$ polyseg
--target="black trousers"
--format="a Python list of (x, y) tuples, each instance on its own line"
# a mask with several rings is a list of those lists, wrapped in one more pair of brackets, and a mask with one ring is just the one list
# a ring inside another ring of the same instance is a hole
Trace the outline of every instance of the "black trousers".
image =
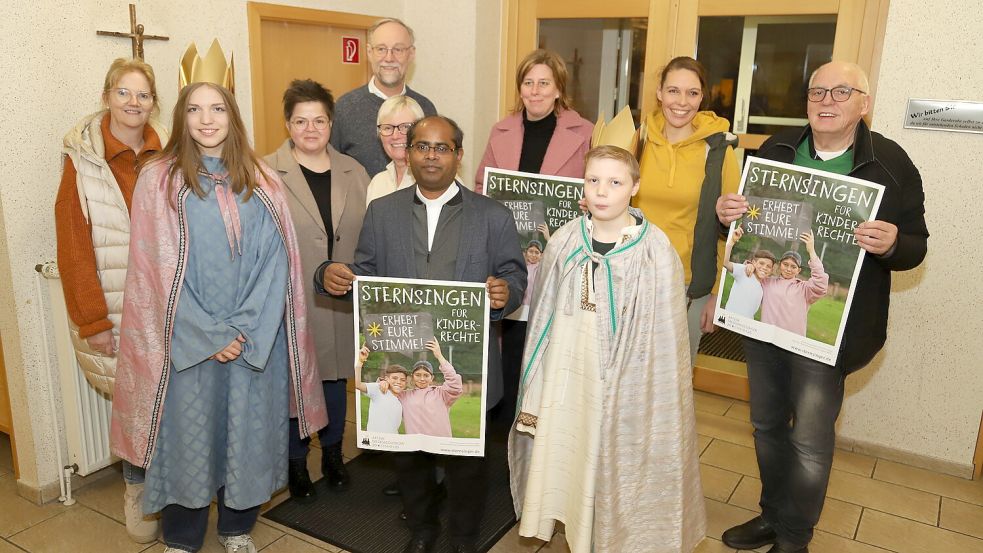
[(495, 408), (495, 415), (497, 419), (510, 423), (514, 421), (517, 409), (518, 393), (522, 370), (522, 362), (526, 337), (527, 322), (502, 319), (502, 363), (503, 385), (503, 397), (501, 401)]
[(447, 508), (450, 512), (448, 534), (452, 545), (476, 544), (488, 491), (487, 472), (487, 458), (477, 457), (441, 456), (422, 452), (394, 453), (394, 462), (399, 480), (401, 495), (408, 525), (415, 535), (429, 534), (435, 536), (441, 531), (438, 519), (439, 506), (435, 468), (441, 463), (445, 469), (444, 482), (447, 488)]
[(843, 401), (845, 377), (840, 369), (756, 340), (745, 339), (744, 344), (750, 389), (750, 416), (754, 431), (755, 450), (762, 483), (760, 503), (763, 518), (775, 529), (780, 543), (801, 547), (809, 543), (823, 508), (831, 470), (835, 443), (835, 424)]

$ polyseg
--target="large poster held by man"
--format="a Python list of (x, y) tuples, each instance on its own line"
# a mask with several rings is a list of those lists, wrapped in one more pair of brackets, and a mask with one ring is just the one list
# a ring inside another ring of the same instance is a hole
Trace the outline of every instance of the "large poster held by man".
[(854, 291), (854, 285), (865, 253), (856, 243), (854, 229), (859, 223), (875, 219), (883, 192), (881, 185), (846, 176), (753, 157), (749, 157), (745, 165), (739, 192), (747, 198), (749, 211), (731, 226), (728, 236), (715, 317), (717, 325), (830, 365), (835, 365)]
[(468, 456), (484, 456), (484, 418), (486, 397), (489, 302), (484, 283), (374, 277), (358, 277), (354, 284), (354, 339), (358, 353), (355, 367), (357, 443), (361, 448), (391, 451), (425, 451), (433, 453)]

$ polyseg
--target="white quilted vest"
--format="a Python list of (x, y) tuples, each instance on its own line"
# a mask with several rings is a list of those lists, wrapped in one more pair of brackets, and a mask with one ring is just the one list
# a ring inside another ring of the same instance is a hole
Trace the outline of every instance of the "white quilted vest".
[[(101, 130), (101, 121), (109, 114), (104, 110), (87, 117), (65, 136), (63, 153), (70, 157), (77, 172), (77, 187), (83, 214), (90, 224), (97, 271), (108, 309), (108, 317), (113, 324), (112, 332), (118, 341), (128, 257), (130, 221), (125, 199), (105, 158), (105, 146)], [(88, 381), (101, 392), (112, 396), (117, 357), (104, 355), (91, 349), (85, 339), (79, 337), (77, 324), (70, 323), (73, 343), (78, 361)], [(162, 144), (166, 143), (168, 133), (152, 119), (149, 123), (157, 133)]]

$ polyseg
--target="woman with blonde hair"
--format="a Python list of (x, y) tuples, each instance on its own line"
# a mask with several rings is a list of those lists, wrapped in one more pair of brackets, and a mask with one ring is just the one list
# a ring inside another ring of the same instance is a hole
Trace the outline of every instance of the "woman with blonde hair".
[(412, 186), (415, 182), (411, 171), (408, 171), (407, 134), (413, 123), (425, 117), (424, 111), (417, 101), (408, 96), (400, 95), (388, 98), (380, 107), (377, 120), (377, 131), (385, 152), (391, 160), (384, 171), (372, 178), (366, 196), (366, 204), (377, 198), (400, 189)]
[[(55, 205), (58, 268), (71, 324), (72, 339), (79, 365), (91, 385), (108, 396), (113, 396), (116, 370), (116, 347), (123, 304), (123, 289), (127, 268), (130, 222), (130, 208), (139, 165), (160, 151), (162, 142), (167, 140), (167, 131), (156, 119), (159, 107), (153, 68), (141, 60), (121, 58), (114, 60), (106, 74), (102, 91), (102, 109), (83, 118), (65, 135), (63, 143), (64, 167)], [(158, 521), (143, 516), (141, 507), (144, 471), (124, 460), (122, 466), (125, 484), (124, 511), (127, 533), (137, 543), (149, 543), (157, 538)]]
[(234, 98), (227, 88), (199, 81), (183, 88), (174, 111), (173, 134), (159, 157), (142, 168), (133, 200), (132, 235), (111, 433), (112, 452), (137, 465), (147, 467), (144, 512), (160, 512), (163, 537), (169, 553), (198, 551), (203, 545), (211, 499), (217, 495), (219, 539), (227, 553), (252, 553), (256, 551), (250, 535), (261, 505), (287, 483), (288, 415), (298, 416), (300, 435), (307, 436), (327, 423), (307, 319), (304, 295), (308, 279), (301, 267), (295, 232), (280, 178), (257, 159), (251, 148)]

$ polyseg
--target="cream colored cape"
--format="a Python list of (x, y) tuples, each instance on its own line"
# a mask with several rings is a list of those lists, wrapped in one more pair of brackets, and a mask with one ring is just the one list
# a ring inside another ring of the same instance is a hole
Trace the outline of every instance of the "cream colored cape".
[[(512, 490), (517, 516), (522, 514), (536, 420), (541, 408), (544, 356), (549, 347), (570, 347), (550, 342), (555, 310), (574, 308), (580, 292), (579, 269), (593, 261), (600, 263), (595, 275), (598, 353), (604, 401), (594, 507), (593, 546), (597, 553), (644, 551), (648, 553), (691, 553), (705, 535), (706, 520), (699, 470), (682, 264), (664, 233), (646, 220), (604, 257), (592, 252), (589, 221), (582, 216), (558, 230), (547, 245), (537, 282), (524, 356), (517, 424), (510, 434), (509, 453)], [(643, 217), (640, 211), (632, 209), (634, 216)]]

